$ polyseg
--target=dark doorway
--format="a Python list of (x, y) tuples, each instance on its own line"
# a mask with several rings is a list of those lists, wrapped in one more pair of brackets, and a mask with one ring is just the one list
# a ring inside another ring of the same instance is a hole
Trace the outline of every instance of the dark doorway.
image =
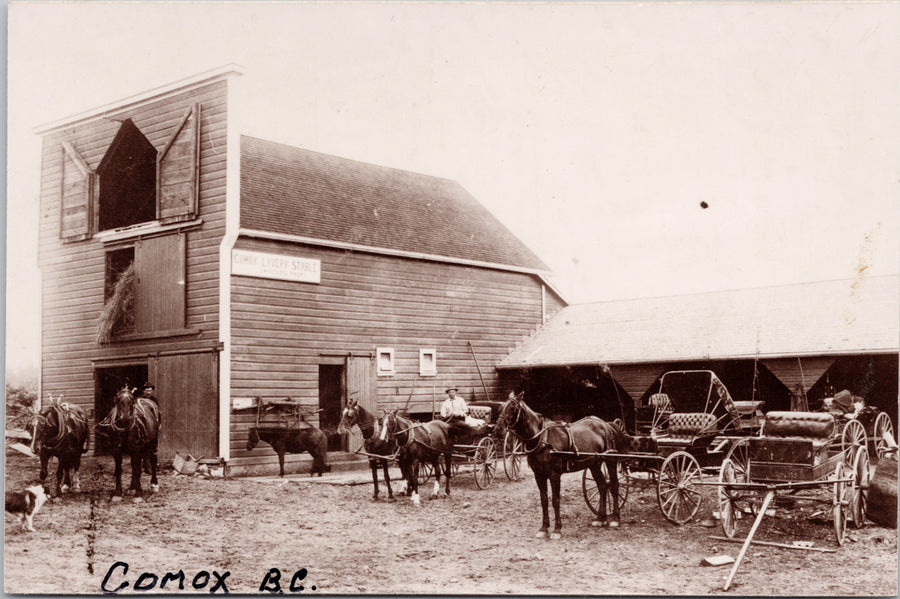
[(344, 446), (343, 436), (337, 432), (343, 406), (344, 366), (321, 364), (319, 368), (319, 427), (328, 436), (328, 451), (344, 451)]
[[(148, 380), (148, 364), (135, 364), (131, 365), (103, 368), (96, 368), (95, 373), (95, 423), (100, 421), (107, 416), (112, 407), (113, 401), (118, 390), (125, 386), (138, 387)], [(95, 440), (94, 455), (109, 455), (110, 449), (99, 436)]]

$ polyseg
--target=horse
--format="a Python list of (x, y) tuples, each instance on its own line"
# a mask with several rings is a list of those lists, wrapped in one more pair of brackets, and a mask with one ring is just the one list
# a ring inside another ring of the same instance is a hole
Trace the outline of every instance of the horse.
[(381, 427), (377, 418), (358, 404), (357, 400), (351, 400), (342, 412), (342, 416), (337, 431), (342, 434), (348, 434), (354, 425), (358, 426), (364, 439), (363, 448), (369, 458), (369, 464), (371, 469), (374, 488), (373, 501), (379, 498), (378, 468), (381, 467), (383, 471), (383, 477), (387, 488), (389, 501), (393, 499), (393, 495), (389, 473), (389, 460), (379, 458), (374, 456), (392, 457), (397, 451), (397, 444), (391, 440), (382, 440), (379, 435)]
[(423, 461), (431, 462), (435, 477), (435, 483), (431, 498), (437, 496), (440, 492), (441, 455), (445, 457), (445, 494), (449, 496), (452, 454), (452, 447), (449, 424), (439, 420), (433, 420), (427, 423), (417, 423), (398, 415), (395, 409), (385, 415), (379, 438), (384, 442), (393, 441), (399, 446), (398, 459), (402, 473), (407, 482), (408, 493), (415, 505), (421, 505), (418, 490), (418, 477), (419, 463)]
[[(555, 527), (549, 538), (556, 539), (561, 538), (560, 497), (561, 475), (589, 468), (597, 485), (599, 493), (599, 514), (592, 522), (592, 526), (607, 526), (606, 501), (608, 489), (612, 498), (618, 497), (618, 484), (617, 465), (615, 461), (598, 458), (595, 454), (611, 451), (620, 451), (627, 445), (627, 438), (622, 427), (612, 424), (594, 416), (589, 416), (570, 424), (550, 420), (527, 406), (523, 400), (524, 392), (510, 397), (500, 408), (497, 425), (500, 430), (510, 430), (522, 441), (527, 457), (527, 462), (533, 473), (540, 493), (543, 521), (536, 538), (547, 538), (549, 526), (547, 483), (548, 479), (552, 490), (552, 502), (555, 515)], [(613, 500), (612, 515), (608, 525), (615, 528), (619, 525), (619, 501)], [(608, 480), (602, 468), (603, 461), (607, 464)], [(579, 453), (591, 454), (580, 458)]]
[(326, 462), (327, 448), (327, 436), (319, 429), (309, 425), (299, 429), (271, 429), (254, 427), (250, 427), (246, 449), (250, 452), (261, 440), (271, 445), (278, 455), (281, 478), (285, 475), (284, 466), (284, 459), (285, 453), (298, 453), (309, 452), (313, 459), (313, 466), (310, 472), (310, 476), (317, 474), (321, 477), (323, 472), (330, 472), (331, 468)]
[(87, 452), (89, 429), (87, 414), (81, 407), (68, 403), (54, 403), (45, 407), (33, 419), (31, 451), (40, 457), (40, 480), (42, 484), (48, 475), (48, 466), (50, 458), (55, 456), (58, 461), (55, 495), (67, 493), (73, 482), (75, 491), (80, 491), (79, 471), (82, 454)]
[(134, 397), (135, 390), (126, 386), (117, 392), (110, 413), (96, 426), (97, 434), (108, 439), (111, 447), (115, 465), (115, 488), (112, 499), (119, 502), (122, 498), (121, 476), (122, 472), (122, 455), (127, 452), (131, 460), (131, 482), (129, 488), (134, 494), (134, 502), (143, 502), (143, 492), (141, 484), (142, 466), (148, 460), (150, 465), (151, 492), (158, 492), (159, 488), (157, 477), (157, 460), (158, 438), (160, 430), (160, 415), (157, 403), (147, 397)]

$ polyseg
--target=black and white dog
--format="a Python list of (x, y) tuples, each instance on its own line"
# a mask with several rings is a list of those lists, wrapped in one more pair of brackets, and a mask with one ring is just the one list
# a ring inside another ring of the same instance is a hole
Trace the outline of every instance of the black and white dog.
[(19, 516), (24, 526), (27, 531), (34, 531), (33, 522), (33, 517), (37, 513), (48, 498), (46, 491), (42, 485), (37, 485), (27, 488), (23, 491), (17, 492), (10, 491), (6, 492), (6, 498), (5, 511)]

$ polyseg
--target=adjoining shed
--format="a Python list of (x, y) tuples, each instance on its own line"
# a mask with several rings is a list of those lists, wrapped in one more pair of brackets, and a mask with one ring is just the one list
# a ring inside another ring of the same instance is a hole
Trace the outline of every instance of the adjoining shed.
[[(308, 421), (328, 432), (331, 462), (354, 461), (360, 438), (336, 433), (341, 408), (352, 398), (374, 410), (398, 408), (428, 416), (450, 383), (472, 400), (503, 393), (493, 364), (566, 303), (547, 280), (548, 267), (455, 181), (345, 159), (242, 135), (234, 94), (242, 70), (233, 64), (38, 128), (43, 141), (39, 263), (43, 280), (41, 392), (84, 406), (95, 423), (108, 412), (112, 395), (121, 385), (154, 382), (162, 413), (161, 460), (171, 460), (176, 451), (223, 461), (231, 474), (277, 472), (277, 458), (268, 446), (245, 447), (259, 402), (290, 399), (302, 408)], [(287, 472), (308, 469), (308, 456), (287, 456)]]
[(845, 388), (889, 414), (896, 429), (898, 398), (898, 353), (900, 342), (900, 277), (891, 275), (760, 288), (572, 305), (564, 308), (497, 365), (506, 384), (523, 386), (538, 408), (562, 418), (575, 418), (591, 413), (607, 417), (622, 415), (628, 420), (630, 411), (655, 390), (661, 375), (668, 370), (711, 369), (720, 377), (736, 401), (763, 401), (762, 411), (807, 407), (816, 410), (824, 397)]

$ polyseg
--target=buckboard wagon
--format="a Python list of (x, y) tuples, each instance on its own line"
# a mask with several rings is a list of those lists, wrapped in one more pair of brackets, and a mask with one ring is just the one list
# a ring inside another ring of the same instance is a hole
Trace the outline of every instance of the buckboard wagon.
[[(760, 523), (778, 492), (790, 493), (792, 499), (831, 504), (835, 543), (843, 545), (848, 518), (858, 529), (865, 525), (870, 474), (868, 449), (865, 442), (854, 444), (845, 427), (839, 434), (836, 418), (830, 413), (804, 412), (769, 412), (760, 436), (743, 440), (732, 448), (732, 454), (722, 462), (717, 482), (697, 483), (715, 486), (722, 530), (728, 538), (734, 538), (737, 528), (737, 514), (745, 503), (756, 516), (723, 589), (728, 589)], [(801, 492), (813, 492), (808, 495), (800, 495)]]
[[(723, 384), (712, 371), (706, 370), (667, 371), (661, 378), (658, 392), (651, 395), (646, 405), (637, 409), (635, 438), (640, 449), (624, 453), (608, 452), (601, 455), (614, 459), (619, 470), (619, 508), (626, 501), (630, 485), (637, 482), (632, 472), (646, 472), (648, 481), (656, 485), (658, 505), (665, 518), (674, 524), (685, 524), (693, 519), (701, 506), (701, 491), (697, 486), (703, 474), (716, 474), (723, 460), (732, 456), (736, 446), (759, 428), (755, 413), (756, 401), (749, 415), (738, 407)], [(599, 514), (599, 492), (590, 470), (585, 469), (582, 480), (582, 489), (586, 503), (595, 514)]]

